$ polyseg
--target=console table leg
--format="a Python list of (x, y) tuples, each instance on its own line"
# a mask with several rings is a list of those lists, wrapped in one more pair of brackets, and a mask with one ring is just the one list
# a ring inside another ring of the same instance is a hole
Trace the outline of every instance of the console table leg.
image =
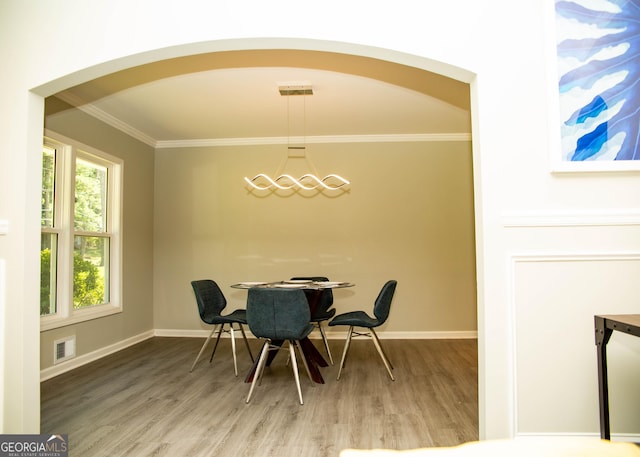
[(607, 354), (606, 347), (613, 331), (606, 328), (605, 319), (599, 316), (595, 316), (595, 333), (597, 352), (598, 379), (599, 395), (600, 429), (601, 439), (610, 440), (610, 424), (609, 409), (608, 386), (607, 361)]

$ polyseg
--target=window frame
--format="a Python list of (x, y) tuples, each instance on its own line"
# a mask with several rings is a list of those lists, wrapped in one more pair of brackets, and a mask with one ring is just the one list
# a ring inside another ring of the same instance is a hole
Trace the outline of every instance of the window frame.
[[(42, 145), (56, 149), (55, 166), (53, 228), (41, 227), (41, 233), (54, 233), (58, 236), (56, 267), (56, 313), (40, 316), (41, 331), (49, 330), (123, 312), (122, 293), (122, 228), (124, 160), (46, 129)], [(73, 297), (73, 283), (74, 239), (76, 235), (109, 237), (109, 287), (107, 303), (93, 305), (74, 310)], [(104, 232), (89, 232), (76, 230), (74, 225), (75, 167), (77, 157), (107, 168), (106, 226)]]

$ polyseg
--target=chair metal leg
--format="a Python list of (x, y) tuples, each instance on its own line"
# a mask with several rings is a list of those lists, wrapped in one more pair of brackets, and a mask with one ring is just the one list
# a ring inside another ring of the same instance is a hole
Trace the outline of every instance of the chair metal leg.
[(385, 359), (386, 357), (387, 362), (392, 370), (394, 369), (394, 367), (391, 362), (378, 337), (373, 328), (369, 329), (372, 331), (379, 344), (380, 349), (384, 355)]
[(318, 322), (318, 327), (322, 337), (325, 348), (326, 351), (331, 365), (334, 365), (334, 363), (331, 352), (329, 347), (327, 338), (323, 327), (321, 322)]
[(300, 341), (295, 341), (295, 344), (298, 349), (300, 355), (304, 366), (306, 371), (309, 378), (312, 382), (313, 384), (313, 380), (304, 352), (299, 342)]
[(391, 371), (392, 367), (385, 354), (381, 346), (380, 342), (374, 329), (370, 327), (369, 331), (370, 330), (374, 344), (379, 354), (380, 355), (389, 375), (392, 381), (396, 381)]
[(206, 348), (211, 338), (216, 330), (218, 326), (214, 326), (214, 328), (206, 339), (198, 354), (189, 371), (190, 372), (192, 372), (197, 362), (202, 354)]
[(234, 366), (234, 372), (236, 377), (238, 376), (237, 359), (236, 353), (235, 336), (233, 325), (231, 322), (230, 327), (230, 333), (231, 339), (232, 351)]
[(214, 347), (210, 358), (209, 363), (211, 363), (216, 351), (222, 332), (223, 334), (225, 324), (219, 324), (218, 326), (219, 328), (218, 333)]
[(350, 344), (353, 330), (353, 326), (350, 326), (347, 335), (347, 339), (346, 339), (342, 357), (337, 378), (337, 380), (339, 380), (342, 372), (348, 351)]
[(244, 328), (242, 324), (239, 324), (240, 329), (245, 343), (245, 345), (250, 356), (252, 362), (255, 362), (254, 358), (252, 354)]
[(260, 369), (259, 371), (257, 366), (254, 374), (254, 378), (257, 377), (257, 386), (261, 386), (263, 378), (264, 371), (266, 368), (266, 364), (269, 357), (269, 353), (272, 349), (270, 343), (267, 347), (267, 352), (266, 350), (267, 355), (263, 366), (261, 370)]
[(249, 403), (256, 384), (261, 376), (263, 371), (266, 364), (267, 355), (269, 351), (270, 342), (267, 340), (264, 344), (260, 352), (258, 364), (256, 368), (248, 395), (246, 401), (247, 405)]
[(300, 383), (297, 365), (297, 362), (294, 349), (295, 341), (289, 341), (289, 350), (292, 368), (296, 383), (299, 399), (300, 404), (303, 405), (303, 400)]

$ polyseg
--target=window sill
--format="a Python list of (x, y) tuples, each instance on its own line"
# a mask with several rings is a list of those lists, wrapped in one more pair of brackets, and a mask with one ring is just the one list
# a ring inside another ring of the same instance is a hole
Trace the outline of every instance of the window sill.
[(117, 314), (122, 312), (122, 308), (123, 307), (111, 304), (104, 305), (98, 305), (82, 310), (75, 311), (72, 316), (67, 317), (55, 316), (51, 316), (41, 317), (40, 322), (40, 330), (41, 332), (71, 325), (99, 318)]

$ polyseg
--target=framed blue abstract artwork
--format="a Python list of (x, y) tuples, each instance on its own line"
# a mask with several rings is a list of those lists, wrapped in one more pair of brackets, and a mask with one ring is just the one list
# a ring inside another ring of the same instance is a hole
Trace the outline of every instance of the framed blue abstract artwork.
[(555, 167), (561, 171), (597, 171), (640, 170), (640, 0), (555, 0), (555, 12), (557, 63), (557, 86), (559, 93), (559, 115), (561, 152)]

